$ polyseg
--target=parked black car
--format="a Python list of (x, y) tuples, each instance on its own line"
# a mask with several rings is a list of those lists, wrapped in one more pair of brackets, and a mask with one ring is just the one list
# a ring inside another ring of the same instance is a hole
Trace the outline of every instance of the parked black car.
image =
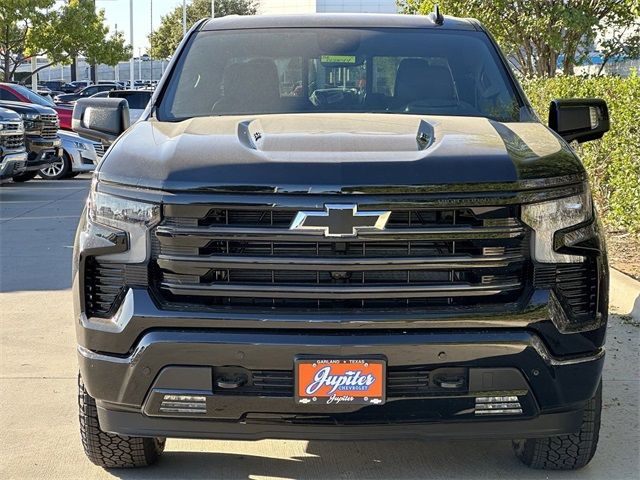
[(70, 103), (74, 102), (80, 98), (86, 98), (100, 92), (112, 90), (118, 88), (120, 88), (118, 84), (114, 83), (102, 83), (88, 86), (76, 92), (72, 93), (63, 94), (55, 96), (54, 101), (59, 104)]
[(20, 115), (23, 119), (26, 138), (26, 146), (28, 154), (25, 168), (22, 173), (13, 175), (13, 180), (17, 182), (32, 180), (42, 168), (58, 160), (61, 155), (60, 140), (57, 135), (59, 125), (57, 113), (51, 108), (35, 104), (0, 100), (0, 106), (14, 111)]
[(610, 127), (606, 102), (592, 99), (556, 100), (551, 103), (548, 129), (537, 117), (495, 42), (478, 21), (432, 16), (335, 15), (228, 17), (197, 22), (180, 46), (141, 119), (129, 128), (125, 99), (82, 99), (74, 109), (73, 127), (80, 134), (113, 143), (98, 168), (76, 239), (73, 272), (79, 363), (80, 428), (86, 455), (104, 468), (149, 465), (162, 453), (166, 436), (254, 440), (264, 438), (347, 440), (464, 437), (513, 439), (516, 456), (533, 468), (576, 469), (588, 463), (596, 450), (600, 422), (608, 282), (606, 249), (583, 165), (567, 142), (599, 139)]
[(83, 80), (81, 81), (72, 81), (63, 85), (61, 89), (64, 93), (72, 93), (77, 92), (88, 86), (92, 85), (94, 83), (89, 80)]
[(25, 140), (24, 125), (21, 116), (12, 110), (7, 109), (0, 107), (0, 184), (25, 171), (27, 156), (25, 146)]
[(58, 92), (64, 92), (63, 88), (68, 84), (63, 80), (48, 80), (50, 81), (45, 81), (39, 82), (39, 85), (41, 85), (48, 88), (53, 91)]

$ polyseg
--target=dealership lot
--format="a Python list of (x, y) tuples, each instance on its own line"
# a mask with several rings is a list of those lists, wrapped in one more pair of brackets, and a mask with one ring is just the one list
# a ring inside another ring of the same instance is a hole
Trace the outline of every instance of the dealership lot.
[(76, 414), (76, 364), (70, 286), (70, 264), (75, 227), (90, 185), (89, 176), (83, 176), (73, 180), (32, 182), (3, 186), (0, 192), (0, 373), (1, 377), (0, 392), (0, 479), (14, 479), (171, 478), (486, 478), (617, 479), (636, 478), (639, 470), (640, 325), (629, 318), (614, 315), (610, 321), (605, 372), (603, 424), (599, 449), (592, 463), (585, 470), (572, 472), (540, 472), (527, 469), (513, 456), (509, 442), (476, 441), (333, 443), (324, 442), (276, 441), (249, 442), (168, 440), (166, 454), (158, 465), (146, 470), (106, 472), (86, 461), (80, 444)]

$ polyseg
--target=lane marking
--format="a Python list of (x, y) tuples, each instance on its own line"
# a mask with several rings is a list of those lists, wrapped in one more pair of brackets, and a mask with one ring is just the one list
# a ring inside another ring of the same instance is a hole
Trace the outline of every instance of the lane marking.
[(0, 218), (0, 222), (12, 220), (46, 220), (60, 218), (67, 218), (80, 219), (81, 213), (77, 215), (65, 215), (45, 216), (23, 217), (4, 218)]

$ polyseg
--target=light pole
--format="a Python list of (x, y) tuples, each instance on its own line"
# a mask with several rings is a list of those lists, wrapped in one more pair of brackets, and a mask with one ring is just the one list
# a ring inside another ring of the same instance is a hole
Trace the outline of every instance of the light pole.
[(183, 38), (186, 34), (186, 24), (187, 20), (186, 9), (186, 0), (183, 0), (183, 20), (182, 18), (183, 26)]
[(153, 79), (153, 58), (151, 52), (152, 43), (152, 39), (151, 35), (153, 34), (153, 0), (150, 0), (150, 30), (149, 45), (150, 67), (150, 80), (152, 83)]
[[(114, 81), (117, 82), (119, 81), (119, 62), (120, 64), (119, 60), (114, 67)], [(116, 38), (118, 33), (118, 28), (116, 23), (115, 26), (115, 32)]]
[(215, 18), (215, 0), (212, 0), (211, 3), (211, 18)]
[(130, 0), (130, 33), (131, 47), (130, 70), (130, 89), (134, 89), (134, 35), (133, 30), (134, 32), (133, 17), (133, 0)]

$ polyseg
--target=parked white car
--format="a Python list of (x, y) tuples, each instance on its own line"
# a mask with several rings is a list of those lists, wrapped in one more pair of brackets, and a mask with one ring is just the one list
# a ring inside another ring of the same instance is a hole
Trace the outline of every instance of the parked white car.
[(50, 164), (39, 172), (40, 177), (46, 179), (54, 180), (74, 177), (80, 173), (93, 171), (103, 156), (105, 149), (102, 144), (82, 137), (70, 131), (59, 130), (58, 135), (61, 140), (61, 145), (63, 150), (63, 154), (60, 161)]

